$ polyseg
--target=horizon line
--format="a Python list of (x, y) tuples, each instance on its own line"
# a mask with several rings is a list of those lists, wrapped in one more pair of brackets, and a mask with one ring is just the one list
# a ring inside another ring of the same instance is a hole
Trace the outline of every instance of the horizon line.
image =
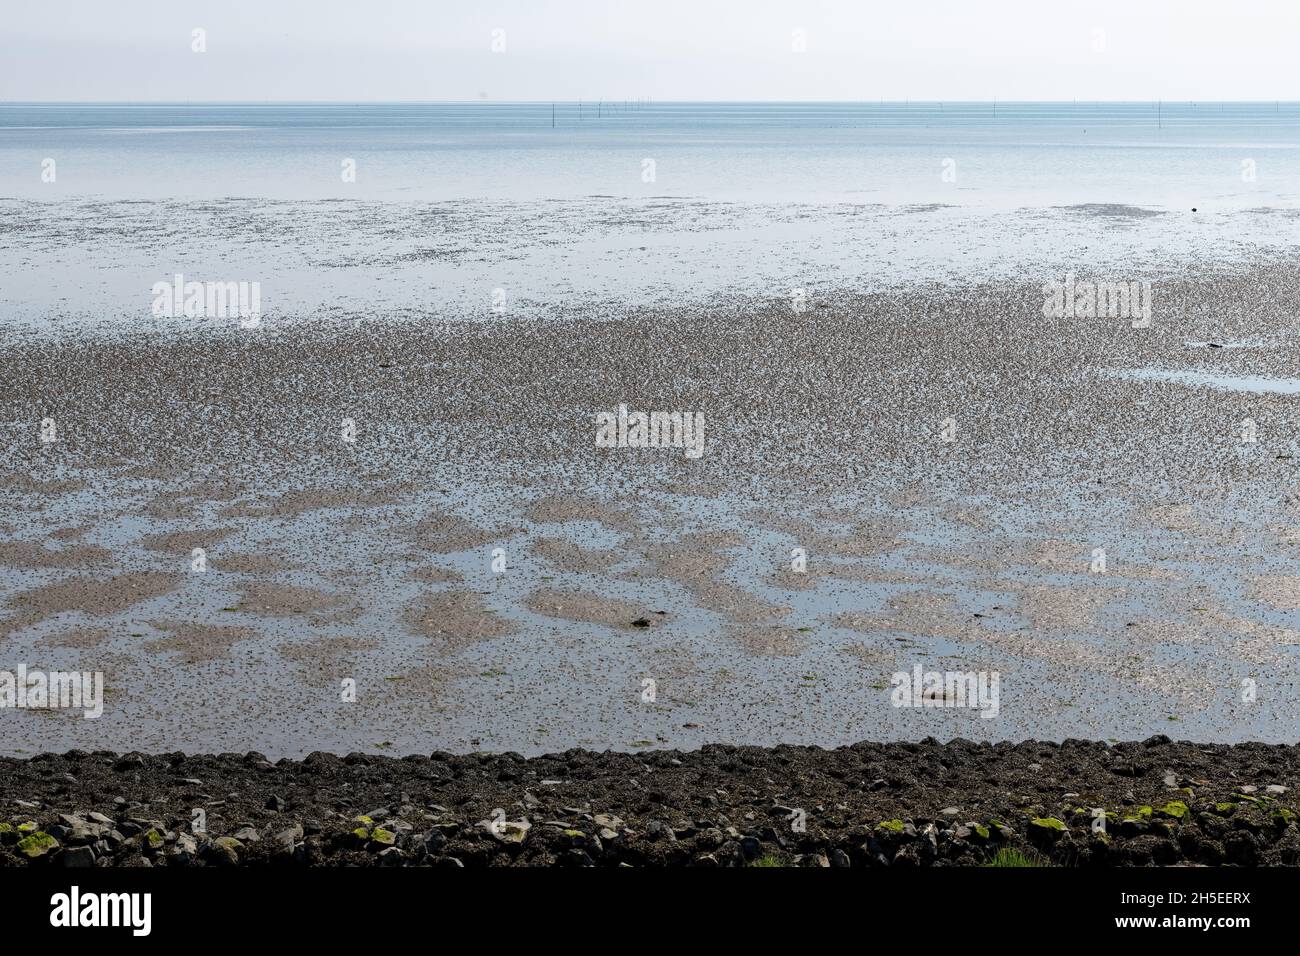
[(624, 103), (670, 105), (873, 105), (952, 104), (956, 105), (1019, 104), (1070, 105), (1078, 103), (1132, 104), (1181, 103), (1257, 104), (1276, 103), (1300, 104), (1300, 99), (1268, 98), (1264, 99), (1162, 98), (1122, 99), (1093, 98), (1051, 99), (1005, 99), (998, 97), (979, 99), (960, 98), (876, 99), (755, 99), (751, 100), (731, 99), (678, 100), (674, 99), (585, 97), (581, 98), (527, 99), (496, 99), (484, 98), (439, 100), (411, 99), (345, 99), (223, 100), (219, 99), (181, 100), (120, 99), (116, 100), (0, 100), (0, 106), (190, 106), (223, 105), (255, 106), (260, 105), (515, 105), (588, 104), (607, 103), (613, 105)]

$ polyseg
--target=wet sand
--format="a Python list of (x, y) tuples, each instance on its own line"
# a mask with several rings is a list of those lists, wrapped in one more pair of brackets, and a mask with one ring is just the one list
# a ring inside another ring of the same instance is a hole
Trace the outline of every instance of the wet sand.
[[(1135, 330), (1126, 319), (1044, 319), (1041, 279), (812, 297), (802, 314), (780, 299), (744, 298), (537, 322), (503, 316), (484, 323), (436, 313), (407, 321), (360, 312), (247, 330), (213, 320), (203, 328), (1, 332), (0, 407), (6, 454), (0, 482), (0, 666), (104, 671), (105, 715), (5, 711), (4, 753), (81, 749), (391, 752), (686, 748), (711, 742), (841, 744), (863, 739), (1179, 738), (1294, 741), (1300, 657), (1296, 397), (1283, 389), (1243, 390), (1233, 379), (1293, 379), (1296, 264), (1262, 258), (1247, 266), (1200, 263), (1127, 276), (1155, 281), (1153, 327)], [(595, 447), (594, 417), (618, 407), (704, 413), (706, 451)], [(1000, 713), (891, 706), (890, 674), (921, 668), (1001, 674)], [(57, 440), (41, 442), (41, 419), (57, 423)], [(1146, 376), (1143, 370), (1197, 374), (1197, 379)], [(794, 549), (806, 552), (806, 571), (791, 570)], [(344, 418), (356, 422), (356, 442), (343, 441)]]

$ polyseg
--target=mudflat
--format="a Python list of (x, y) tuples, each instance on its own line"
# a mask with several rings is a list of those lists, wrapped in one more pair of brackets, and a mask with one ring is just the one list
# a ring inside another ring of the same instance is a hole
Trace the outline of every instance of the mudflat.
[[(1294, 741), (1300, 631), (1292, 308), (1294, 260), (1264, 259), (1151, 272), (1151, 327), (1110, 316), (1051, 318), (1043, 285), (1059, 277), (810, 296), (798, 311), (786, 300), (726, 298), (697, 305), (466, 322), (442, 313), (406, 321), (351, 312), (298, 323), (151, 325), (145, 330), (4, 331), (0, 416), (7, 424), (5, 466), (0, 476), (0, 661), (105, 674), (104, 715), (21, 710), (1, 745), (11, 755), (65, 749), (386, 753), (694, 748), (707, 743), (840, 745), (862, 740), (1188, 737), (1192, 739)], [(1000, 675), (997, 710), (895, 704), (893, 676), (916, 669)], [(597, 421), (620, 410), (701, 415), (703, 449), (599, 446)]]

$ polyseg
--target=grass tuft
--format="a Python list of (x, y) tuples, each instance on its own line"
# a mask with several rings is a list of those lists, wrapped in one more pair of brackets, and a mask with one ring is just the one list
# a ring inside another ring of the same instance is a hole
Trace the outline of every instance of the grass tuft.
[(1027, 854), (1012, 848), (1002, 848), (988, 861), (983, 866), (988, 867), (1048, 867), (1052, 865), (1038, 855), (1033, 853)]

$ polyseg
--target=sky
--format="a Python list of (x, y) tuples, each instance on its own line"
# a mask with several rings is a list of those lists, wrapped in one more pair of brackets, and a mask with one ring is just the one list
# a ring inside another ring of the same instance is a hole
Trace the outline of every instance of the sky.
[[(1300, 4), (1290, 0), (1090, 0), (797, 0), (158, 0), (64, 0), (32, 4), (9, 0), (0, 19), (0, 101), (363, 101), (631, 99), (706, 100), (1300, 100)], [(195, 52), (194, 30), (203, 30), (204, 52)]]

